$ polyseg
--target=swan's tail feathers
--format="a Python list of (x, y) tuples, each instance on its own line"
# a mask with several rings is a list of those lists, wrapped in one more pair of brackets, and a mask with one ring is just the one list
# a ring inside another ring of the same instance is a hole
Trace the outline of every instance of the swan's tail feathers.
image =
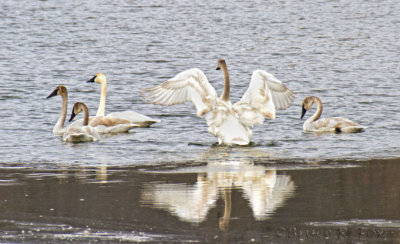
[(155, 120), (157, 121), (148, 121), (140, 122), (136, 122), (139, 127), (143, 127), (146, 128), (151, 126), (152, 124), (160, 122), (160, 120)]
[(335, 130), (336, 133), (357, 133), (365, 131), (366, 127), (359, 125), (357, 126), (351, 126), (340, 128), (342, 127), (336, 127)]

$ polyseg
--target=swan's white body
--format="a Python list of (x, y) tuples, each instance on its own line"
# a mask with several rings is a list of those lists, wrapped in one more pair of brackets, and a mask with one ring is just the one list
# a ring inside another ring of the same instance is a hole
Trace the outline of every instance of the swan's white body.
[(303, 118), (307, 110), (311, 107), (313, 103), (317, 103), (317, 109), (314, 115), (309, 118), (304, 122), (303, 127), (303, 132), (314, 132), (321, 133), (325, 132), (342, 133), (351, 133), (360, 132), (366, 129), (366, 127), (362, 126), (357, 123), (350, 120), (346, 118), (341, 117), (337, 117), (325, 118), (320, 119), (322, 112), (322, 103), (319, 98), (314, 96), (309, 96), (311, 97), (307, 97), (303, 100), (302, 107), (302, 114), (301, 118)]
[(237, 111), (235, 111), (230, 101), (225, 101), (219, 100), (212, 111), (211, 111), (206, 115), (206, 119), (209, 133), (215, 135), (218, 139), (218, 144), (235, 145), (247, 145), (250, 143), (252, 135), (252, 131), (241, 121)]
[(79, 143), (80, 142), (87, 142), (96, 141), (100, 139), (100, 137), (96, 129), (88, 124), (89, 118), (89, 113), (87, 107), (82, 103), (74, 103), (74, 107), (72, 112), (70, 122), (75, 116), (75, 115), (82, 111), (83, 111), (84, 115), (83, 122), (82, 126), (78, 126), (70, 127), (66, 128), (66, 129), (63, 135), (63, 140), (67, 142)]
[[(126, 132), (135, 127), (138, 127), (138, 125), (134, 124), (127, 120), (123, 120), (118, 118), (112, 118), (114, 117), (109, 118), (102, 116), (89, 117), (89, 124), (96, 129), (98, 133), (104, 134), (115, 133), (122, 133)], [(53, 128), (53, 134), (62, 136), (66, 132), (67, 128), (72, 127), (81, 127), (83, 123), (83, 119), (80, 119), (74, 122), (67, 127), (64, 127), (67, 112), (68, 98), (68, 92), (65, 86), (59, 86), (46, 98), (49, 98), (58, 95), (62, 95), (62, 105), (60, 114), (56, 124)]]
[(208, 132), (218, 137), (218, 144), (233, 145), (248, 145), (252, 137), (252, 133), (249, 127), (258, 124), (263, 124), (265, 117), (275, 120), (275, 108), (282, 109), (289, 107), (294, 97), (294, 93), (272, 75), (262, 70), (257, 70), (253, 72), (252, 78), (248, 89), (239, 102), (232, 105), (229, 96), (229, 90), (230, 84), (227, 68), (224, 60), (219, 60), (218, 67), (223, 70), (225, 79), (225, 88), (223, 94), (218, 99), (215, 89), (212, 87), (204, 73), (198, 69), (191, 69), (181, 72), (171, 79), (159, 85), (144, 90), (145, 97), (149, 102), (166, 106), (184, 103), (187, 101), (192, 101), (196, 108), (198, 117), (205, 116), (208, 126)]
[(134, 124), (135, 124), (139, 127), (148, 127), (154, 123), (160, 122), (160, 120), (154, 119), (142, 114), (132, 111), (115, 112), (105, 115), (106, 96), (107, 90), (107, 83), (105, 75), (101, 73), (98, 73), (92, 78), (87, 82), (95, 82), (100, 84), (101, 86), (101, 94), (100, 101), (96, 116), (101, 116), (110, 118), (114, 118), (118, 119), (127, 120)]
[(87, 142), (96, 141), (100, 139), (100, 137), (96, 129), (88, 125), (86, 126), (80, 126), (70, 127), (66, 128), (66, 129), (63, 135), (63, 140), (67, 142), (79, 143), (80, 142)]

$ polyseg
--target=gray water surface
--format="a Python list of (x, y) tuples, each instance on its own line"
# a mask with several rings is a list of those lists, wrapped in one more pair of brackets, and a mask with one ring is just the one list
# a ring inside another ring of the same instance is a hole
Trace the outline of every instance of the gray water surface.
[[(400, 38), (398, 13), (400, 9), (399, 1), (302, 1), (240, 2), (230, 3), (222, 1), (177, 1), (173, 3), (161, 1), (84, 1), (53, 2), (1, 1), (0, 24), (2, 46), (0, 50), (0, 94), (2, 114), (0, 120), (1, 135), (0, 148), (1, 160), (7, 162), (78, 162), (93, 165), (106, 163), (113, 165), (151, 164), (157, 161), (184, 161), (206, 152), (217, 139), (208, 134), (204, 119), (195, 116), (194, 106), (190, 103), (166, 108), (145, 104), (139, 93), (140, 89), (158, 84), (186, 69), (197, 67), (205, 72), (213, 86), (220, 92), (223, 85), (222, 73), (215, 70), (218, 58), (226, 58), (232, 81), (232, 101), (237, 101), (246, 90), (253, 70), (262, 69), (272, 73), (297, 94), (293, 105), (287, 110), (278, 112), (275, 121), (268, 120), (262, 125), (254, 127), (254, 143), (277, 159), (319, 159), (389, 157), (400, 155), (398, 136), (400, 132), (398, 108), (400, 104), (399, 43)], [(45, 99), (57, 85), (64, 84), (69, 90), (70, 99), (68, 112), (76, 101), (86, 102), (92, 115), (97, 110), (100, 94), (100, 86), (84, 82), (98, 72), (103, 72), (108, 78), (107, 112), (133, 110), (163, 120), (151, 129), (137, 129), (131, 134), (117, 135), (93, 144), (74, 145), (66, 144), (50, 132), (56, 121), (61, 105), (60, 97)], [(369, 128), (365, 133), (353, 135), (311, 135), (302, 133), (301, 100), (308, 95), (320, 96), (325, 106), (323, 116), (345, 116)]]
[[(23, 1), (6, 0), (0, 2), (0, 161), (2, 171), (0, 181), (2, 217), (0, 228), (4, 241), (59, 240), (145, 241), (185, 240), (190, 241), (221, 241), (221, 235), (228, 241), (276, 240), (266, 237), (286, 235), (288, 230), (338, 230), (342, 227), (354, 234), (365, 230), (378, 232), (383, 222), (385, 233), (399, 227), (398, 170), (397, 161), (373, 161), (373, 159), (395, 159), (400, 157), (400, 99), (400, 2), (396, 0), (374, 1), (127, 1)], [(273, 74), (297, 94), (293, 105), (286, 110), (277, 112), (277, 118), (253, 128), (253, 144), (248, 147), (215, 147), (217, 139), (208, 133), (205, 119), (196, 117), (193, 104), (164, 107), (146, 104), (139, 93), (140, 89), (159, 84), (184, 70), (195, 67), (202, 70), (220, 95), (223, 87), (223, 74), (215, 70), (218, 58), (226, 59), (231, 79), (231, 97), (233, 102), (238, 101), (248, 87), (253, 69), (263, 69)], [(133, 110), (161, 120), (152, 127), (135, 129), (128, 133), (105, 137), (97, 143), (69, 144), (51, 133), (61, 107), (61, 97), (45, 98), (59, 85), (65, 85), (69, 92), (69, 112), (76, 101), (87, 103), (91, 114), (95, 114), (100, 97), (100, 85), (85, 82), (98, 72), (103, 72), (108, 78), (108, 88), (106, 112)], [(302, 132), (301, 107), (302, 98), (310, 95), (320, 96), (324, 105), (323, 117), (343, 116), (368, 127), (365, 132), (356, 134), (307, 134)], [(191, 219), (182, 214), (207, 186), (209, 199), (195, 218)], [(172, 192), (187, 200), (179, 203), (160, 198)], [(262, 207), (262, 200), (274, 195), (275, 202)], [(230, 198), (232, 210), (229, 217), (224, 209)], [(124, 198), (135, 187), (134, 200)], [(377, 187), (374, 196), (368, 196), (371, 186)], [(90, 187), (110, 190), (105, 192), (91, 191)], [(24, 195), (35, 194), (37, 202)], [(398, 231), (387, 240), (398, 239)], [(275, 195), (265, 189), (277, 189)], [(65, 196), (69, 192), (75, 196), (71, 199)], [(202, 239), (206, 232), (212, 239)], [(176, 233), (183, 229), (188, 235)], [(172, 223), (170, 227), (158, 223)], [(90, 173), (81, 177), (81, 171)], [(329, 206), (331, 213), (323, 212)]]

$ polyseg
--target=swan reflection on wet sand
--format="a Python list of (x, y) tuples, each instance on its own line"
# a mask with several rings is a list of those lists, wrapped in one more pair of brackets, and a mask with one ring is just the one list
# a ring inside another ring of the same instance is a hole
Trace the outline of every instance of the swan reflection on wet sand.
[(204, 222), (207, 218), (207, 214), (211, 208), (215, 207), (218, 199), (222, 196), (224, 203), (224, 214), (219, 220), (219, 226), (221, 230), (227, 230), (231, 214), (231, 208), (235, 203), (231, 201), (232, 190), (239, 190), (243, 192), (243, 197), (247, 200), (252, 211), (253, 215), (256, 220), (264, 220), (269, 218), (279, 207), (283, 206), (286, 200), (294, 195), (295, 188), (295, 184), (288, 175), (279, 175), (276, 170), (260, 166), (245, 162), (233, 161), (218, 163), (208, 163), (206, 167), (200, 171), (193, 168), (189, 169), (198, 172), (196, 184), (191, 185), (184, 183), (170, 183), (150, 182), (144, 185), (141, 201), (143, 205), (166, 210), (177, 217), (182, 221), (196, 223)]

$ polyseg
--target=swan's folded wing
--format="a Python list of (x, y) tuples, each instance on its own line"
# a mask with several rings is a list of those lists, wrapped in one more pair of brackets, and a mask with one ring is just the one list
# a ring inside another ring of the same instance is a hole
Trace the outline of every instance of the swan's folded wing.
[(140, 127), (150, 127), (153, 123), (157, 123), (161, 121), (160, 120), (151, 118), (145, 115), (138, 113), (134, 111), (122, 111), (120, 112), (114, 112), (107, 114), (107, 116), (105, 117), (119, 118), (131, 121), (132, 123), (136, 124)]
[(267, 117), (271, 119), (275, 119), (276, 108), (281, 109), (287, 109), (293, 101), (294, 97), (294, 93), (286, 87), (283, 83), (267, 72), (262, 70), (254, 70), (249, 87), (239, 102), (237, 102), (234, 106), (243, 122), (248, 125), (260, 124), (264, 122), (264, 117)]
[(178, 74), (172, 78), (159, 85), (149, 88), (143, 89), (142, 92), (147, 102), (167, 106), (184, 103), (191, 100), (196, 107), (198, 116), (202, 116), (210, 111), (215, 104), (217, 97), (216, 90), (212, 87), (204, 73), (198, 69), (189, 69)]

